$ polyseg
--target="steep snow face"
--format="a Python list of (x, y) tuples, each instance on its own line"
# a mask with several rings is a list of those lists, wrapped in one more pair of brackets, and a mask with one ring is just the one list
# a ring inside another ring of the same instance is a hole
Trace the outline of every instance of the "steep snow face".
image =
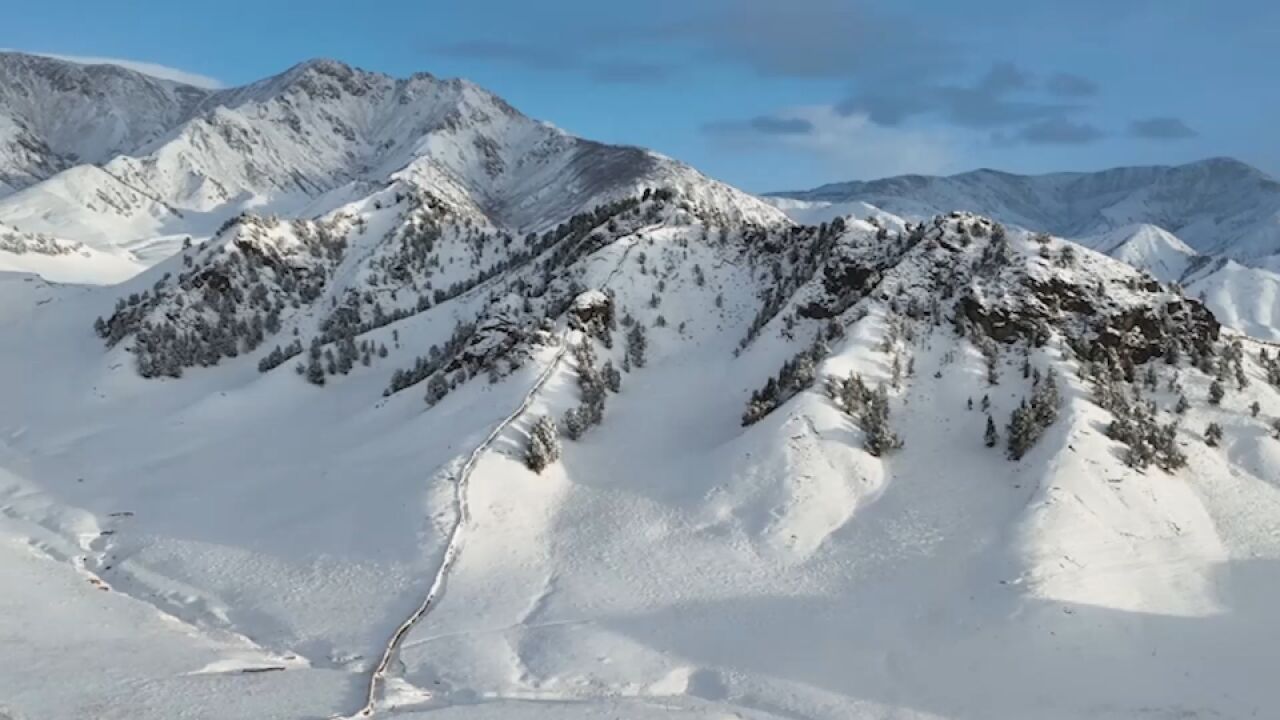
[[(737, 222), (784, 223), (785, 216), (758, 200), (706, 178), (685, 165), (638, 148), (610, 146), (579, 139), (524, 116), (497, 97), (464, 80), (441, 80), (423, 73), (402, 80), (355, 69), (333, 61), (317, 59), (246, 87), (189, 96), (200, 102), (163, 111), (138, 102), (137, 111), (165, 133), (128, 133), (128, 150), (98, 166), (78, 165), (0, 202), (0, 219), (25, 231), (49, 233), (99, 247), (148, 247), (139, 257), (154, 262), (184, 237), (207, 238), (226, 220), (244, 211), (312, 219), (388, 187), (393, 182), (412, 185), (487, 223), (516, 234), (543, 231), (586, 209), (654, 187), (677, 188), (707, 209)], [(85, 159), (95, 162), (108, 159), (102, 152)]]
[(1180, 166), (1121, 168), (1093, 173), (1062, 173), (1028, 176), (983, 170), (947, 177), (905, 176), (867, 182), (837, 183), (808, 191), (779, 193), (783, 197), (826, 203), (862, 201), (904, 217), (918, 219), (958, 209), (978, 212), (1017, 226), (1072, 237), (1087, 237), (1138, 223), (1155, 225), (1175, 234), (1198, 252), (1220, 254), (1251, 262), (1280, 252), (1280, 183), (1252, 167), (1231, 159), (1213, 159)]
[(155, 78), (111, 65), (80, 65), (50, 58), (0, 51), (0, 196), (48, 178), (58, 171), (79, 163), (103, 163), (117, 154), (133, 150), (164, 135), (183, 120), (207, 97), (207, 90)]
[(1280, 342), (1280, 274), (1269, 270), (1244, 266), (1231, 260), (1223, 259), (1201, 264), (1190, 272), (1184, 281), (1188, 292), (1201, 297), (1223, 323), (1253, 337)]
[[(372, 700), (373, 715), (434, 713), (453, 718), (688, 717), (1124, 718), (1142, 714), (1247, 716), (1280, 702), (1266, 672), (1280, 660), (1271, 612), (1277, 585), (1280, 446), (1266, 428), (1280, 413), (1280, 372), (1252, 341), (1224, 337), (1204, 307), (1118, 261), (1063, 240), (1014, 231), (965, 213), (899, 229), (879, 222), (835, 220), (824, 227), (732, 224), (676, 189), (639, 194), (579, 215), (548, 233), (518, 238), (407, 181), (309, 221), (246, 217), (119, 287), (88, 289), (0, 276), (0, 494), (0, 576), (7, 580), (0, 629), (20, 653), (0, 653), (0, 692), (8, 715), (248, 718), (345, 715), (359, 711), (387, 639), (440, 587), (397, 647)], [(1185, 468), (1129, 467), (1130, 449), (1105, 433), (1122, 411), (1131, 424), (1173, 426)], [(534, 421), (546, 415), (564, 431), (560, 459), (534, 474), (523, 457)], [(869, 453), (876, 412), (904, 445)], [(1011, 425), (1033, 441), (1008, 460)], [(1216, 449), (1202, 440), (1210, 421), (1225, 429)], [(1218, 373), (1227, 379), (1220, 404), (1206, 401)], [(1010, 422), (1026, 401), (1032, 423)], [(998, 439), (984, 444), (988, 414)]]
[(1174, 235), (1154, 225), (1140, 224), (1076, 239), (1080, 244), (1108, 255), (1149, 273), (1163, 282), (1178, 282), (1199, 255)]

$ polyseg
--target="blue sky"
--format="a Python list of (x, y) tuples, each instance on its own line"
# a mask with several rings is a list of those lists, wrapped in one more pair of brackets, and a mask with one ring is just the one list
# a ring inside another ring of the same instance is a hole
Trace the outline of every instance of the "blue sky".
[(1069, 3), (1032, 0), (650, 0), (644, 3), (492, 0), (375, 3), (363, 8), (348, 1), (181, 3), (139, 0), (126, 4), (61, 0), (27, 5), (6, 17), (0, 45), (22, 50), (149, 62), (236, 85), (276, 73), (303, 59), (323, 56), (399, 76), (416, 71), (467, 77), (500, 94), (526, 113), (590, 138), (652, 147), (752, 191), (787, 189), (908, 172), (946, 173), (986, 167), (1022, 172), (1095, 169), (1126, 164), (1171, 164), (1217, 155), (1232, 155), (1280, 176), (1280, 84), (1280, 3), (1257, 0), (1075, 0)]

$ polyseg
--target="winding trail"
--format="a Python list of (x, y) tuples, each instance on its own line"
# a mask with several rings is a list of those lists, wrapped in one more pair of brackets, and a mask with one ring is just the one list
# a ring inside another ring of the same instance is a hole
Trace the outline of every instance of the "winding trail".
[[(470, 515), (467, 499), (467, 488), (472, 473), (483, 455), (506, 430), (529, 409), (538, 394), (555, 373), (568, 350), (571, 330), (567, 325), (561, 333), (556, 353), (515, 409), (495, 426), (480, 444), (473, 449), (455, 476), (454, 502), (454, 520), (449, 531), (443, 556), (423, 601), (395, 630), (386, 644), (380, 659), (370, 676), (364, 706), (353, 715), (344, 716), (344, 720), (373, 717), (379, 699), (385, 689), (390, 667), (408, 634), (430, 611), (438, 602), (443, 594), (447, 579), (460, 554), (466, 525)], [(623, 251), (616, 265), (606, 277), (602, 287), (615, 277), (638, 242), (632, 242)]]

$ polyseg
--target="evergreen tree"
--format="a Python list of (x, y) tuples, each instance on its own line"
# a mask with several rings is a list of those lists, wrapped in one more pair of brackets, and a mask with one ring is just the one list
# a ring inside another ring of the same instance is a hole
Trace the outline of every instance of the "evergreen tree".
[(441, 401), (448, 393), (450, 389), (449, 381), (445, 377), (443, 372), (438, 372), (428, 379), (425, 399), (428, 406), (433, 406)]
[(640, 323), (635, 323), (631, 327), (627, 334), (627, 338), (626, 357), (630, 364), (637, 368), (643, 368), (646, 362), (647, 340), (644, 330)]
[(614, 393), (620, 392), (622, 379), (622, 374), (613, 364), (611, 360), (605, 363), (601, 372), (605, 383), (609, 390)]
[(575, 441), (581, 438), (587, 429), (588, 423), (584, 413), (580, 408), (575, 407), (567, 410), (563, 418), (566, 436)]
[(325, 385), (325, 373), (318, 356), (312, 355), (306, 369), (306, 379), (313, 384), (321, 386)]
[(991, 448), (995, 447), (999, 442), (999, 435), (993, 419), (990, 415), (986, 415), (986, 428), (984, 436), (984, 443), (986, 447)]
[(1220, 443), (1223, 437), (1223, 431), (1220, 425), (1215, 422), (1211, 422), (1207, 427), (1205, 433), (1205, 441), (1208, 446), (1213, 447), (1217, 447)]
[(1259, 402), (1255, 400), (1250, 406), (1251, 417), (1257, 418), (1260, 412), (1261, 408)]
[(542, 416), (532, 426), (529, 437), (529, 442), (526, 452), (526, 465), (536, 473), (540, 473), (548, 466), (553, 463), (560, 457), (561, 451), (559, 439), (559, 432), (553, 420), (547, 416)]
[(879, 457), (903, 446), (903, 442), (891, 428), (889, 423), (890, 409), (887, 389), (882, 383), (876, 390), (870, 393), (862, 411), (862, 423), (864, 434), (864, 447), (871, 455)]
[(1174, 410), (1176, 414), (1181, 415), (1185, 413), (1189, 408), (1189, 403), (1185, 395), (1180, 394)]
[(1209, 391), (1208, 400), (1211, 405), (1219, 405), (1224, 397), (1225, 393), (1224, 387), (1220, 381), (1216, 379), (1210, 384)]
[(1020, 405), (1012, 413), (1008, 428), (1008, 457), (1013, 460), (1019, 460), (1034, 443), (1036, 434), (1034, 417), (1034, 413), (1024, 398)]

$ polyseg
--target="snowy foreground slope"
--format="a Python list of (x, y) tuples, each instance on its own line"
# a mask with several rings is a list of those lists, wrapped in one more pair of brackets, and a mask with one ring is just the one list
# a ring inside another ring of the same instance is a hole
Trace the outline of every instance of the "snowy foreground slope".
[[(480, 718), (1000, 718), (1263, 717), (1280, 702), (1271, 671), (1280, 661), (1280, 508), (1278, 349), (1223, 331), (1201, 304), (1115, 260), (1058, 239), (1036, 237), (963, 213), (906, 226), (850, 220), (800, 227), (703, 181), (620, 189), (533, 234), (514, 233), (498, 213), (403, 178), (306, 220), (245, 216), (118, 287), (57, 285), (30, 275), (0, 274), (0, 637), (0, 713), (11, 718), (317, 718), (337, 716)], [(561, 452), (536, 473), (526, 462), (539, 417), (555, 421)], [(1204, 442), (1211, 423), (1222, 429), (1214, 448)], [(988, 412), (999, 438), (985, 446)]]

